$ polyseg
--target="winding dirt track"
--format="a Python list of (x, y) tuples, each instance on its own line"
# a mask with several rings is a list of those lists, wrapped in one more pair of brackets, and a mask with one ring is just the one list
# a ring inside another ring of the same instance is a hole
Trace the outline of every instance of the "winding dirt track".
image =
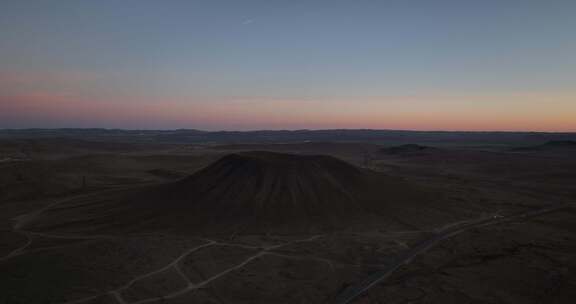
[[(267, 246), (263, 247), (259, 246), (254, 246), (232, 243), (227, 243), (215, 240), (203, 239), (206, 243), (188, 250), (166, 265), (154, 271), (140, 275), (136, 277), (121, 287), (114, 290), (67, 302), (64, 304), (75, 304), (89, 301), (102, 296), (110, 295), (117, 299), (119, 303), (124, 304), (128, 303), (133, 304), (141, 304), (178, 297), (192, 290), (199, 289), (204, 287), (213, 281), (228, 274), (233, 271), (243, 267), (259, 257), (269, 254), (272, 255), (279, 255), (270, 251), (276, 249), (296, 243), (312, 241), (324, 235), (316, 235), (303, 239), (295, 240), (277, 245)], [(210, 246), (230, 246), (253, 249), (261, 249), (257, 253), (245, 259), (240, 263), (202, 281), (194, 284), (184, 275), (180, 269), (180, 262), (192, 253)], [(123, 299), (121, 292), (140, 280), (169, 269), (174, 268), (186, 282), (186, 287), (171, 293), (164, 295), (133, 302), (128, 302)], [(282, 256), (288, 258), (305, 259), (310, 257), (291, 256), (289, 255)]]
[[(206, 243), (187, 250), (169, 263), (162, 267), (153, 271), (137, 276), (119, 288), (90, 296), (65, 302), (64, 304), (74, 304), (81, 303), (96, 299), (103, 296), (111, 296), (120, 304), (142, 304), (176, 297), (186, 293), (186, 292), (204, 287), (213, 281), (225, 275), (243, 267), (252, 261), (267, 254), (281, 256), (285, 258), (302, 259), (314, 259), (332, 264), (337, 262), (323, 259), (303, 256), (282, 255), (271, 251), (283, 247), (302, 242), (313, 241), (325, 235), (316, 235), (305, 238), (291, 241), (275, 245), (263, 246), (254, 246), (242, 244), (225, 242), (204, 238), (192, 238), (204, 241)], [(257, 253), (247, 258), (240, 263), (204, 280), (204, 281), (194, 284), (189, 279), (180, 269), (180, 263), (189, 255), (201, 249), (209, 247), (210, 246), (229, 246), (238, 247), (246, 249), (258, 249)], [(121, 292), (141, 280), (156, 274), (169, 269), (173, 267), (186, 283), (186, 287), (172, 293), (156, 297), (146, 299), (134, 302), (128, 302), (122, 297)], [(49, 204), (41, 208), (20, 216), (16, 217), (11, 231), (23, 234), (27, 239), (26, 243), (5, 256), (0, 258), (0, 263), (17, 256), (39, 250), (63, 247), (59, 246), (38, 249), (34, 250), (27, 250), (33, 241), (33, 236), (68, 239), (102, 239), (115, 238), (114, 236), (98, 235), (91, 235), (87, 236), (79, 235), (65, 235), (49, 234), (27, 231), (22, 229), (26, 224), (31, 222), (47, 210), (77, 197), (74, 197)], [(81, 195), (81, 197), (93, 195), (93, 194)]]
[[(307, 256), (300, 256), (278, 253), (273, 250), (301, 242), (308, 242), (313, 241), (326, 235), (316, 235), (302, 239), (299, 239), (275, 245), (265, 246), (256, 246), (225, 242), (204, 238), (193, 238), (204, 241), (204, 244), (188, 249), (169, 263), (158, 269), (135, 277), (124, 285), (116, 289), (63, 303), (64, 304), (77, 304), (89, 301), (104, 296), (111, 296), (120, 304), (143, 304), (177, 297), (193, 290), (202, 288), (214, 281), (232, 272), (245, 266), (254, 260), (265, 255), (271, 255), (294, 259), (309, 259), (328, 264), (334, 269), (334, 264), (342, 264), (332, 260)], [(434, 236), (417, 244), (399, 256), (395, 263), (384, 268), (384, 265), (369, 265), (383, 268), (357, 284), (349, 287), (336, 297), (335, 304), (348, 304), (377, 284), (383, 282), (402, 266), (410, 263), (414, 258), (430, 249), (444, 240), (473, 228), (521, 220), (573, 206), (572, 204), (563, 204), (543, 208), (519, 214), (503, 217), (491, 217), (453, 223), (436, 230)], [(235, 265), (196, 284), (192, 283), (180, 269), (180, 263), (190, 254), (210, 246), (231, 246), (249, 249), (257, 249), (258, 252)], [(174, 269), (186, 283), (185, 287), (169, 294), (133, 302), (128, 302), (122, 297), (121, 292), (127, 289), (140, 280), (145, 279), (153, 275), (170, 269)], [(115, 238), (111, 236), (54, 235), (27, 231), (21, 229), (25, 224), (31, 222), (44, 211), (68, 200), (66, 199), (49, 205), (16, 218), (13, 227), (14, 232), (21, 233), (27, 237), (27, 242), (22, 246), (16, 249), (6, 256), (0, 258), (0, 262), (31, 251), (26, 250), (32, 243), (34, 235), (42, 237), (92, 239)], [(365, 265), (345, 264), (349, 266), (367, 266)]]
[(402, 266), (412, 263), (414, 258), (430, 249), (444, 240), (473, 228), (499, 224), (521, 220), (570, 207), (574, 206), (571, 204), (563, 204), (543, 208), (519, 214), (508, 216), (503, 216), (493, 217), (464, 222), (460, 222), (456, 225), (449, 225), (440, 230), (432, 237), (419, 243), (398, 257), (397, 261), (385, 269), (376, 272), (357, 284), (351, 286), (344, 290), (335, 300), (335, 304), (345, 304), (350, 303), (376, 285), (383, 282)]

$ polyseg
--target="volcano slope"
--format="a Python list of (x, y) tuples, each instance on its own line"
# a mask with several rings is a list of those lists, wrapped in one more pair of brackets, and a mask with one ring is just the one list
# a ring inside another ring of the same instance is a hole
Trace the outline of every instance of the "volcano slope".
[(423, 228), (454, 220), (456, 206), (443, 199), (439, 193), (423, 189), (398, 178), (354, 166), (330, 156), (308, 155), (298, 155), (256, 151), (228, 155), (190, 176), (176, 182), (151, 187), (129, 190), (66, 203), (46, 211), (39, 219), (27, 224), (27, 230), (92, 233), (167, 232), (182, 234), (199, 234), (312, 233), (354, 228), (365, 226), (374, 229), (374, 224), (384, 227)]
[[(391, 156), (383, 160), (400, 168), (387, 174), (355, 167), (334, 157), (293, 155), (262, 152), (243, 152), (226, 156), (179, 181), (148, 186), (128, 184), (122, 188), (114, 188), (16, 204), (0, 204), (0, 219), (4, 218), (5, 225), (0, 227), (0, 303), (32, 303), (71, 304), (108, 303), (112, 304), (249, 303), (259, 304), (332, 303), (348, 288), (398, 264), (406, 254), (445, 230), (496, 215), (524, 212), (554, 201), (555, 196), (538, 197), (509, 190), (510, 183), (481, 183), (471, 177), (447, 175), (444, 171), (426, 175), (446, 152), (407, 158)], [(542, 226), (531, 223), (506, 235), (487, 228), (483, 232), (467, 231), (459, 241), (446, 250), (440, 245), (430, 258), (425, 252), (408, 273), (403, 268), (359, 299), (357, 303), (407, 303), (474, 303), (473, 298), (481, 298), (476, 303), (533, 303), (522, 298), (502, 283), (485, 284), (485, 273), (512, 281), (540, 283), (551, 271), (563, 276), (572, 259), (573, 237), (574, 216), (570, 215)], [(532, 255), (541, 255), (536, 261), (545, 272), (522, 272)], [(512, 291), (491, 301), (482, 295), (499, 288)], [(495, 245), (478, 249), (465, 247), (477, 240)], [(574, 282), (570, 269), (565, 278), (553, 276), (555, 282)], [(454, 297), (469, 293), (470, 299), (442, 298), (451, 289)], [(514, 261), (499, 258), (502, 245), (505, 255), (511, 249)], [(190, 163), (190, 159), (178, 157), (182, 169)], [(449, 265), (453, 254), (460, 256), (456, 265)], [(451, 168), (460, 169), (458, 162), (447, 162)], [(223, 155), (209, 155), (201, 159), (212, 160)], [(437, 268), (456, 275), (445, 277)], [(486, 157), (489, 166), (500, 164)], [(470, 272), (460, 276), (463, 268)], [(465, 172), (454, 169), (450, 174)], [(482, 275), (474, 276), (479, 267)], [(527, 288), (521, 286), (520, 296)]]

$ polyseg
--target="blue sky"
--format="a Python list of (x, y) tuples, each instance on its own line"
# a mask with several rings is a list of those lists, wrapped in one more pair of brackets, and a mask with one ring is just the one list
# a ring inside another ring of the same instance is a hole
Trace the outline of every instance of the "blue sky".
[[(557, 111), (548, 113), (547, 123), (552, 123), (554, 113), (576, 113), (574, 105), (576, 76), (576, 1), (561, 0), (543, 1), (526, 0), (478, 1), (211, 1), (49, 1), (3, 0), (0, 15), (0, 103), (13, 103), (10, 110), (16, 113), (14, 96), (41, 95), (76, 96), (78, 107), (84, 103), (101, 103), (109, 109), (170, 100), (194, 112), (194, 105), (205, 111), (215, 103), (225, 103), (232, 99), (257, 99), (264, 103), (283, 101), (282, 110), (291, 110), (289, 103), (295, 99), (293, 111), (301, 113), (305, 120), (295, 118), (294, 128), (304, 126), (316, 116), (320, 122), (325, 113), (310, 108), (317, 104), (340, 106), (347, 101), (364, 109), (375, 122), (374, 111), (408, 113), (407, 122), (421, 114), (422, 109), (446, 106), (441, 96), (459, 96), (460, 103), (449, 103), (457, 108), (484, 101), (494, 107), (482, 107), (486, 114), (510, 111), (523, 102), (530, 108), (539, 108), (552, 99)], [(267, 128), (266, 113), (258, 113), (260, 106), (251, 104), (241, 109), (248, 114), (239, 125), (231, 124), (225, 108), (210, 109), (211, 121), (205, 124), (196, 117), (190, 117), (189, 127), (228, 128)], [(105, 125), (111, 121), (94, 119), (89, 121), (63, 117), (44, 117), (37, 113), (20, 121), (18, 125)], [(352, 121), (340, 113), (334, 126), (364, 127), (360, 113)], [(418, 100), (407, 106), (386, 107), (386, 99), (414, 97)], [(182, 116), (176, 126), (158, 121), (153, 125), (167, 128), (187, 126)], [(551, 128), (573, 128), (562, 115), (560, 124)], [(30, 106), (28, 111), (46, 111), (38, 104), (47, 105), (48, 101)], [(508, 125), (502, 120), (502, 128), (522, 129), (522, 125)], [(434, 124), (414, 124), (414, 128), (436, 128)], [(384, 122), (369, 127), (394, 128)], [(146, 126), (146, 120), (125, 127)], [(290, 120), (280, 127), (291, 128)], [(329, 121), (318, 127), (332, 127)], [(248, 117), (252, 117), (256, 123), (250, 125)], [(373, 100), (379, 97), (385, 100), (379, 103)], [(454, 128), (470, 128), (456, 124)]]

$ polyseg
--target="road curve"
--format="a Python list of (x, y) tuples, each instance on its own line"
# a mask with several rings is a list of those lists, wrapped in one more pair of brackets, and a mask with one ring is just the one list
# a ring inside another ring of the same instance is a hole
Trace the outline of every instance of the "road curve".
[(449, 226), (438, 232), (432, 237), (422, 241), (398, 257), (396, 262), (386, 269), (375, 272), (359, 283), (350, 286), (337, 296), (334, 303), (337, 304), (346, 304), (351, 302), (377, 284), (385, 280), (389, 277), (402, 266), (408, 264), (416, 257), (444, 240), (473, 228), (475, 228), (520, 220), (559, 210), (565, 208), (573, 206), (572, 204), (561, 204), (527, 212), (508, 216), (485, 218), (466, 222), (456, 226)]

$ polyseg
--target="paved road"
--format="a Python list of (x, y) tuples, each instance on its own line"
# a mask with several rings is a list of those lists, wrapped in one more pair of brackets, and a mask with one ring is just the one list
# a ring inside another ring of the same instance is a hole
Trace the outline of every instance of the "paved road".
[(338, 295), (335, 301), (336, 304), (345, 304), (350, 303), (358, 297), (377, 284), (385, 280), (401, 267), (410, 263), (416, 257), (442, 241), (470, 229), (475, 228), (520, 220), (569, 207), (574, 206), (571, 204), (563, 204), (543, 208), (536, 210), (524, 213), (508, 216), (504, 216), (485, 218), (466, 222), (456, 226), (449, 226), (438, 232), (432, 237), (419, 243), (415, 246), (399, 256), (396, 262), (386, 269), (374, 273), (362, 281), (345, 289), (342, 293)]

